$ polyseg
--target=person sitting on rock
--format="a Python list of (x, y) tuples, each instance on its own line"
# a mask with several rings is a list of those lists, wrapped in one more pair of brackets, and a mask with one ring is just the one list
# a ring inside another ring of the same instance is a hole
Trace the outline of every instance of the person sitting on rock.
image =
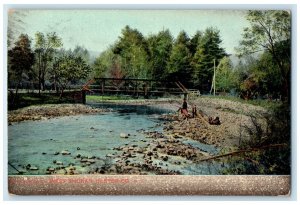
[(184, 98), (182, 107), (180, 108), (179, 109), (181, 113), (184, 117), (186, 120), (189, 116), (189, 115), (187, 107), (189, 107), (187, 105), (186, 98)]
[(216, 117), (214, 120), (212, 117), (209, 117), (209, 124), (214, 125), (220, 125), (221, 124), (219, 118), (220, 117)]

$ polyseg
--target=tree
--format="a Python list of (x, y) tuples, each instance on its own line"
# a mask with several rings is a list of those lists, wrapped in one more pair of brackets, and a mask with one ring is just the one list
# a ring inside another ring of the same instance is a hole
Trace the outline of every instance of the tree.
[(15, 100), (18, 94), (18, 92), (19, 86), (22, 80), (23, 74), (24, 74), (28, 73), (31, 69), (31, 68), (34, 63), (34, 54), (31, 49), (31, 41), (30, 41), (28, 36), (23, 34), (21, 34), (18, 40), (15, 44), (15, 45), (12, 49), (8, 51), (8, 65), (10, 69), (13, 73), (15, 77), (17, 82), (16, 83), (15, 94), (12, 101), (12, 106), (15, 102)]
[(187, 86), (191, 85), (191, 65), (190, 67), (191, 54), (188, 47), (189, 43), (189, 39), (187, 35), (184, 31), (181, 31), (176, 39), (171, 52), (170, 59), (168, 63), (167, 68), (168, 74), (167, 79), (171, 80), (178, 80), (182, 82), (185, 86)]
[(197, 50), (197, 48), (201, 41), (202, 36), (203, 38), (203, 33), (201, 31), (197, 31), (195, 35), (190, 39), (190, 45), (189, 49), (192, 55), (194, 56)]
[(38, 31), (35, 35), (35, 52), (37, 56), (38, 77), (39, 83), (39, 94), (41, 89), (44, 90), (45, 88), (45, 77), (47, 72), (48, 64), (53, 58), (54, 50), (62, 46), (62, 42), (61, 38), (59, 38), (55, 32), (51, 33), (47, 33), (46, 36), (42, 33)]
[(153, 35), (151, 36), (147, 39), (149, 52), (149, 61), (151, 70), (150, 74), (151, 78), (158, 80), (163, 80), (167, 75), (167, 64), (170, 58), (170, 54), (172, 49), (173, 39), (171, 35), (169, 30), (162, 30), (164, 31), (160, 31), (157, 35)]
[(225, 92), (229, 92), (232, 89), (236, 87), (237, 83), (237, 77), (234, 72), (233, 69), (232, 64), (229, 58), (228, 57), (224, 57), (220, 62), (216, 70), (216, 90)]
[(191, 64), (193, 69), (193, 74), (194, 86), (199, 88), (200, 90), (205, 92), (209, 91), (213, 75), (214, 65), (214, 59), (216, 62), (216, 67), (220, 61), (223, 57), (227, 55), (224, 50), (221, 46), (222, 41), (219, 34), (219, 30), (212, 28), (207, 28), (204, 33), (200, 40), (199, 44), (198, 44), (196, 52), (193, 57)]
[(149, 58), (146, 40), (145, 40), (143, 36), (137, 29), (133, 29), (127, 26), (122, 30), (122, 35), (119, 37), (119, 41), (115, 44), (113, 50), (114, 54), (122, 56), (122, 62), (121, 67), (127, 77), (139, 78), (143, 78), (148, 77), (149, 73), (149, 69), (148, 58)]
[(289, 97), (290, 85), (289, 81), (290, 79), (290, 69), (291, 65), (290, 54), (290, 45), (291, 20), (290, 13), (287, 11), (276, 10), (260, 11), (254, 10), (256, 11), (248, 11), (247, 18), (250, 24), (250, 27), (244, 28), (243, 39), (240, 43), (238, 50), (241, 55), (258, 52), (259, 51), (266, 51), (270, 53), (274, 62), (278, 67), (280, 69), (282, 86), (281, 93), (283, 97)]
[(92, 66), (93, 68), (94, 76), (97, 77), (107, 77), (108, 72), (111, 67), (112, 67), (113, 63), (113, 59), (118, 56), (114, 54), (111, 48), (108, 49), (100, 54), (95, 60)]
[(79, 80), (84, 79), (87, 77), (90, 71), (90, 68), (86, 62), (80, 57), (76, 57), (73, 55), (64, 55), (66, 56), (59, 57), (55, 63), (52, 70), (51, 71), (52, 75), (56, 75), (56, 80), (60, 88), (61, 93), (60, 96), (60, 100), (62, 96), (64, 91), (70, 83), (74, 83)]

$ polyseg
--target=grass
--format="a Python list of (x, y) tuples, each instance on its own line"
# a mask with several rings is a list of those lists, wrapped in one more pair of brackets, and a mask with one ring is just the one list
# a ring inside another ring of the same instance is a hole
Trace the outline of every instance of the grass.
[[(89, 102), (95, 102), (93, 103), (107, 101), (111, 102), (115, 102), (127, 100), (135, 100), (135, 101), (139, 98), (135, 98), (131, 96), (123, 95), (105, 95), (101, 96), (97, 95), (87, 95), (86, 97), (86, 101)], [(145, 99), (143, 98), (142, 98), (143, 100)]]
[[(71, 103), (73, 103), (73, 99), (66, 97), (68, 95), (67, 91), (62, 98), (63, 99), (59, 99), (59, 94), (53, 93), (43, 93), (39, 95), (38, 93), (19, 93), (18, 95), (18, 99), (16, 99), (16, 103), (13, 105), (12, 105), (8, 103), (8, 110), (12, 110), (28, 106), (32, 105), (51, 104)], [(12, 100), (10, 96), (8, 96), (8, 102), (11, 102)]]

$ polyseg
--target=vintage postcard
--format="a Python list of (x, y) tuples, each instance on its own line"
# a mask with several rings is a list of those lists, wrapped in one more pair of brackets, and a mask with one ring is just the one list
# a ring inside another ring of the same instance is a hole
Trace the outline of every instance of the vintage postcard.
[(291, 153), (291, 21), (293, 13), (289, 10), (200, 10), (128, 10), (108, 9), (104, 10), (60, 9), (28, 9), (12, 8), (8, 10), (7, 41), (7, 97), (8, 113), (7, 160), (9, 193), (20, 195), (94, 195), (262, 195), (273, 196), (290, 195)]

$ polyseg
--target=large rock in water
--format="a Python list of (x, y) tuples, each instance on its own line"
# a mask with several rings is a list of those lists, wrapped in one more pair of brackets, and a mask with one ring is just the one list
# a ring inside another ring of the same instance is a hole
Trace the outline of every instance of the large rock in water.
[(129, 135), (125, 133), (120, 133), (120, 137), (123, 138), (128, 138)]
[(32, 166), (31, 165), (30, 170), (38, 170), (38, 168), (34, 166)]
[(72, 153), (68, 152), (70, 151), (65, 150), (61, 151), (61, 154), (64, 155), (70, 155)]

